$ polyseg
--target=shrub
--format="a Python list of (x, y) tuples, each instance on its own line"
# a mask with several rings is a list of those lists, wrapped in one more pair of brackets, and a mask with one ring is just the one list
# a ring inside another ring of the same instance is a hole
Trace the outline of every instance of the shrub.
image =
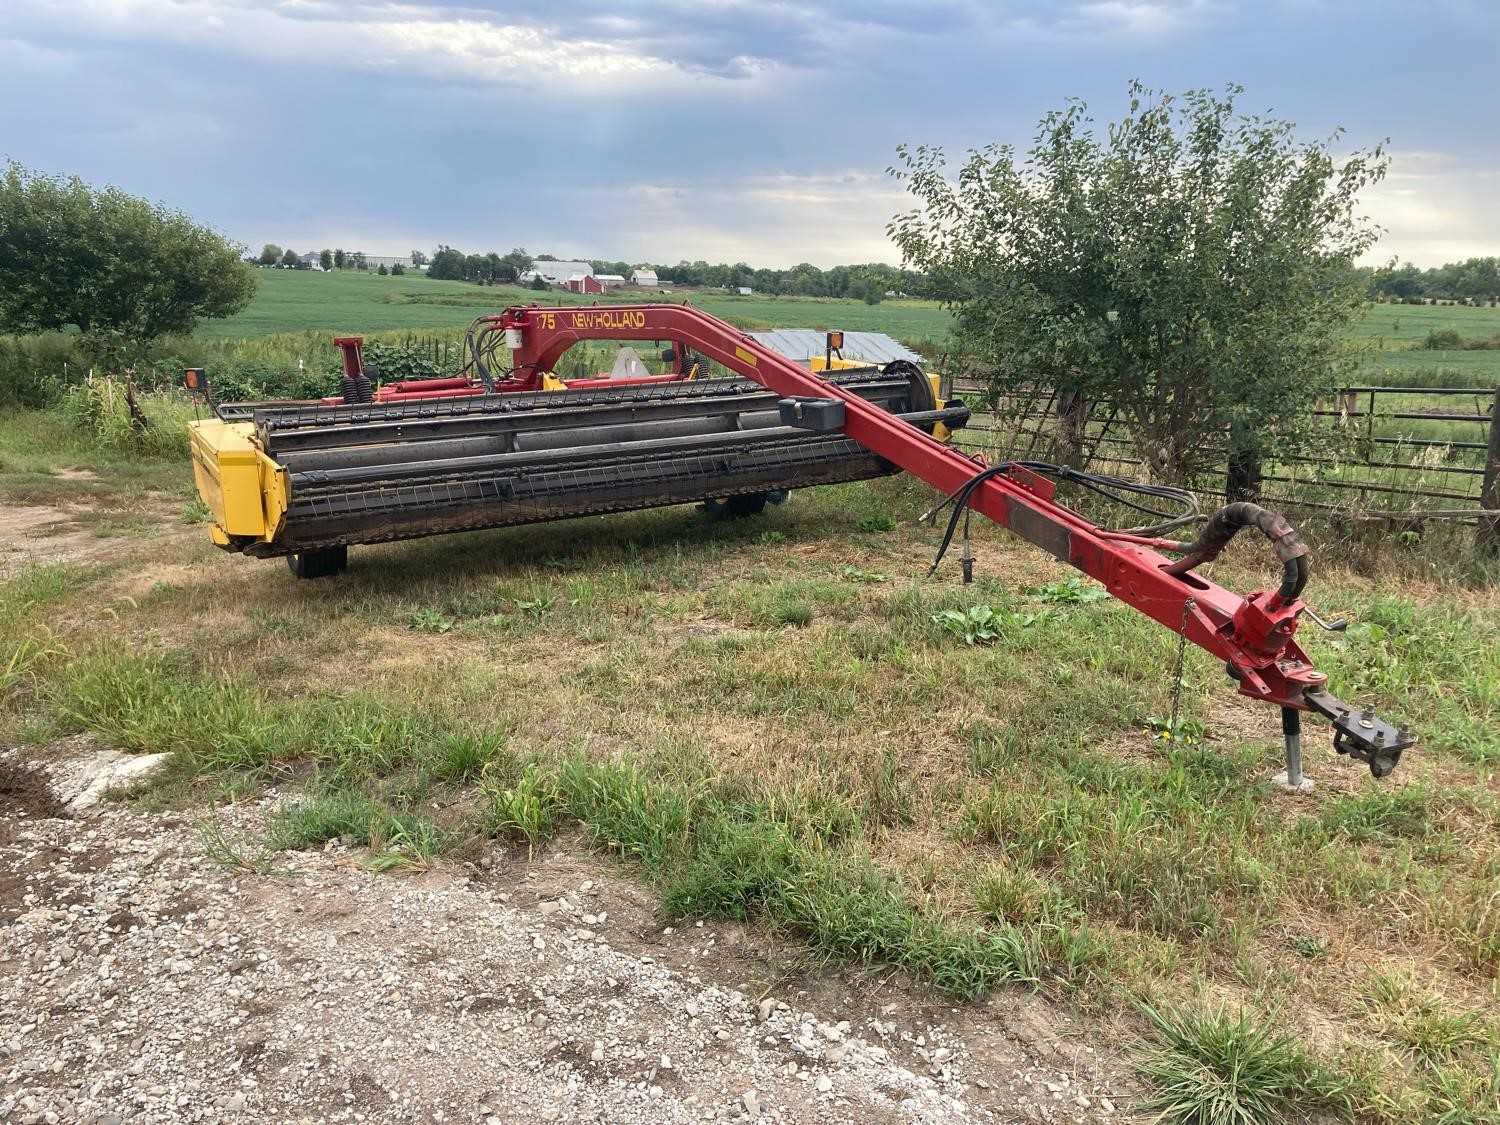
[(399, 380), (430, 377), (439, 374), (430, 352), (416, 345), (370, 342), (364, 346), (364, 356), (367, 369), (371, 377), (386, 380)]
[(1429, 350), (1455, 350), (1461, 347), (1461, 339), (1459, 333), (1454, 329), (1431, 330), (1423, 343), (1423, 348)]
[(337, 393), (338, 385), (335, 362), (331, 357), (325, 366), (298, 369), (270, 361), (253, 359), (234, 360), (208, 370), (209, 385), (216, 399), (223, 402), (246, 401), (278, 398), (307, 399)]
[[(191, 416), (189, 404), (180, 396), (167, 392), (146, 392), (130, 387), (126, 382), (109, 378), (90, 378), (86, 382), (65, 389), (56, 409), (68, 422), (99, 448), (119, 453), (137, 453), (160, 456), (187, 456), (186, 422)], [(129, 405), (133, 399), (135, 410)]]

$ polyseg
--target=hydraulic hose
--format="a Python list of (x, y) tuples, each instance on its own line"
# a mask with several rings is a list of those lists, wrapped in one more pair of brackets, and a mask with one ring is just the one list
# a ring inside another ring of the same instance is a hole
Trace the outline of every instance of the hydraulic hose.
[(1283, 580), (1277, 594), (1283, 602), (1291, 602), (1301, 593), (1309, 577), (1309, 549), (1286, 518), (1279, 513), (1247, 501), (1225, 505), (1211, 516), (1195, 542), (1181, 545), (1186, 555), (1166, 568), (1166, 573), (1180, 575), (1216, 558), (1241, 529), (1254, 526), (1271, 541), (1276, 556), (1283, 563)]

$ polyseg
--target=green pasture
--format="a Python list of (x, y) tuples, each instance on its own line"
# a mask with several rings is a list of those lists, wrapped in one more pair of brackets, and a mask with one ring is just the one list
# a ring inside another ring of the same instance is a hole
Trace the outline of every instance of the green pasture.
[[(268, 269), (260, 271), (260, 288), (249, 307), (234, 317), (204, 324), (197, 336), (209, 358), (223, 357), (230, 342), (290, 333), (389, 332), (437, 333), (462, 328), (476, 316), (518, 303), (584, 304), (602, 298), (513, 286), (480, 287), (466, 282), (432, 280), (414, 272), (398, 277), (353, 271), (327, 273)], [(1347, 333), (1358, 354), (1357, 379), (1380, 385), (1489, 386), (1500, 384), (1500, 350), (1428, 350), (1420, 347), (1430, 332), (1452, 330), (1467, 340), (1500, 336), (1500, 307), (1371, 305)], [(627, 289), (609, 293), (607, 301), (687, 300), (744, 328), (790, 327), (885, 332), (899, 339), (941, 346), (951, 323), (950, 314), (934, 301), (887, 300), (873, 306), (851, 299), (735, 295), (684, 289), (667, 296)]]
[(433, 280), (412, 272), (398, 277), (353, 271), (320, 272), (262, 269), (260, 287), (250, 306), (234, 317), (204, 324), (198, 335), (205, 338), (253, 337), (304, 330), (355, 332), (436, 329), (465, 325), (478, 315), (521, 303), (584, 304), (606, 299), (613, 302), (683, 299), (746, 328), (779, 327), (837, 328), (886, 332), (903, 340), (938, 340), (946, 334), (951, 318), (935, 301), (893, 300), (874, 305), (847, 299), (731, 295), (685, 290), (666, 296), (633, 290), (614, 291), (605, 298), (577, 295), (555, 290), (540, 292), (517, 286), (479, 286), (465, 282)]

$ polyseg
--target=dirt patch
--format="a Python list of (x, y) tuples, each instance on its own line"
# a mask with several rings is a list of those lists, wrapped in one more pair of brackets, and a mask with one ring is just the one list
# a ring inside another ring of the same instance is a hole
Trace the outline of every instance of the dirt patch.
[(4, 837), (7, 822), (14, 819), (64, 818), (67, 814), (41, 771), (23, 763), (0, 758), (0, 838)]
[(102, 561), (128, 551), (131, 540), (165, 528), (174, 523), (170, 510), (160, 501), (151, 500), (127, 509), (107, 509), (85, 505), (8, 504), (0, 508), (0, 579), (33, 564), (58, 564)]

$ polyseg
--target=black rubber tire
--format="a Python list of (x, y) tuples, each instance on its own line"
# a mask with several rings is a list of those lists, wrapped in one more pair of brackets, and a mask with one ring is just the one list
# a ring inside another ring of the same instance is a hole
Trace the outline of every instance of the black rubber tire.
[(347, 546), (338, 546), (288, 554), (285, 559), (292, 574), (299, 579), (314, 579), (335, 576), (343, 572), (347, 567)]
[(703, 502), (704, 509), (712, 518), (727, 519), (739, 519), (761, 514), (771, 497), (770, 493), (760, 492), (732, 496), (725, 498), (710, 498)]

